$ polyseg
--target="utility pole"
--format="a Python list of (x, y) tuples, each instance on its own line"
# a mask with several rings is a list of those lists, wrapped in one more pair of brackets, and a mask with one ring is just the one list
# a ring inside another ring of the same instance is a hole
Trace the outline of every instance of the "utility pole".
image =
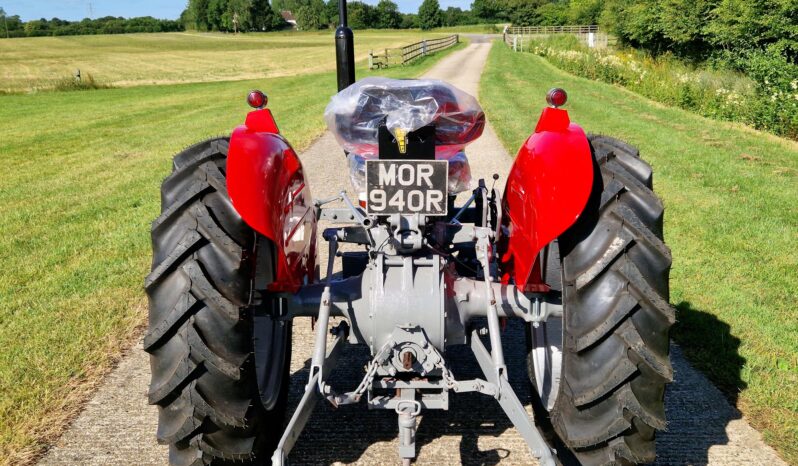
[(92, 19), (93, 19), (93, 6), (92, 2), (89, 2), (88, 4), (89, 18)]
[(5, 29), (6, 33), (6, 37), (7, 39), (10, 38), (7, 22), (7, 16), (5, 11), (3, 10), (5, 9), (0, 8), (0, 15), (2, 15), (4, 22)]

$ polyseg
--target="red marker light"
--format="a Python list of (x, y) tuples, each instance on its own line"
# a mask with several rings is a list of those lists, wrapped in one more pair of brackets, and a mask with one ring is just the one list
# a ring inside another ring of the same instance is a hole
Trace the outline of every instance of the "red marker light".
[(567, 101), (567, 94), (565, 90), (560, 88), (552, 88), (547, 94), (546, 99), (547, 103), (553, 107), (557, 108), (563, 106)]
[(247, 99), (248, 104), (252, 107), (257, 109), (261, 109), (267, 105), (268, 99), (266, 95), (262, 92), (258, 90), (253, 90), (248, 94)]

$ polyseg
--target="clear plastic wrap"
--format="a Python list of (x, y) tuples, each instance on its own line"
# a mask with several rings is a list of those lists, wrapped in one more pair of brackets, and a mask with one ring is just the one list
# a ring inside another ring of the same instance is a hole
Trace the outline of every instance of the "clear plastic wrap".
[[(448, 193), (454, 195), (471, 189), (472, 185), (472, 180), (470, 168), (468, 160), (464, 152), (460, 152), (448, 158)], [(347, 160), (349, 171), (350, 180), (356, 193), (365, 193), (366, 189), (365, 161), (371, 157), (364, 157), (358, 154), (350, 153)]]
[(448, 159), (449, 166), (448, 175), (448, 190), (449, 194), (456, 194), (467, 191), (472, 190), (472, 177), (469, 162), (465, 153), (464, 152), (460, 152)]
[(395, 137), (397, 129), (401, 129), (405, 134), (431, 124), (436, 126), (436, 158), (451, 158), (461, 152), (466, 145), (479, 137), (484, 130), (485, 120), (484, 113), (475, 98), (451, 85), (439, 80), (398, 80), (375, 77), (370, 77), (359, 81), (333, 97), (325, 112), (326, 123), (342, 147), (348, 152), (358, 154), (366, 158), (378, 157), (378, 128), (383, 122)]

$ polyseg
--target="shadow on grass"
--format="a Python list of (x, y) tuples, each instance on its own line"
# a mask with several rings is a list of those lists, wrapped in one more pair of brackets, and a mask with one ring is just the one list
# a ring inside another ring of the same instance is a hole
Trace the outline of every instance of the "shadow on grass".
[(729, 325), (719, 319), (713, 314), (696, 309), (688, 301), (682, 301), (675, 306), (677, 310), (677, 321), (672, 330), (672, 338), (681, 348), (692, 365), (706, 375), (722, 392), (732, 405), (736, 406), (739, 393), (748, 386), (740, 376), (746, 360), (739, 354), (740, 340), (731, 334)]
[[(657, 435), (657, 465), (709, 464), (710, 449), (730, 443), (727, 428), (731, 422), (742, 417), (735, 405), (739, 392), (747, 386), (741, 379), (741, 372), (746, 360), (738, 354), (740, 340), (730, 334), (730, 326), (712, 314), (695, 308), (688, 302), (677, 303), (677, 323), (670, 334), (678, 345), (671, 345), (671, 358), (676, 380), (666, 388), (665, 406), (668, 423), (667, 430)], [(715, 461), (727, 459), (744, 452), (737, 446), (727, 450), (716, 451), (714, 457)]]

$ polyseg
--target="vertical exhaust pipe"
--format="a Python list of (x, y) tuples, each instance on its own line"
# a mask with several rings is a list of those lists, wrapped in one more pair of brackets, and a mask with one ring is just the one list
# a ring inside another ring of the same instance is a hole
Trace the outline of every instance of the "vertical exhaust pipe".
[(355, 82), (354, 40), (352, 30), (348, 27), (347, 8), (347, 0), (339, 0), (339, 14), (340, 24), (335, 33), (338, 92), (340, 92)]

